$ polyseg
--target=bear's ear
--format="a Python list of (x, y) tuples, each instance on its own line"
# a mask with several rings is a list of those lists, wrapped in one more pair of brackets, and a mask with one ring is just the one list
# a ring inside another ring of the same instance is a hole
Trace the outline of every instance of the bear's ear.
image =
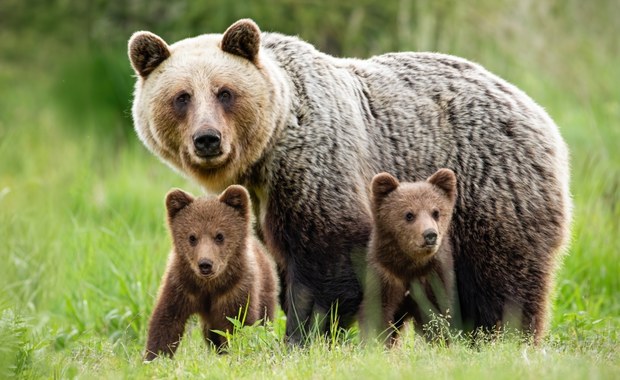
[(194, 201), (194, 197), (190, 194), (183, 191), (179, 189), (175, 189), (168, 192), (165, 201), (168, 215), (171, 220), (177, 215), (179, 211), (186, 207)]
[(140, 31), (133, 34), (128, 43), (128, 55), (135, 72), (143, 78), (145, 78), (157, 67), (170, 56), (170, 52), (168, 46), (164, 40), (152, 33), (144, 31)]
[(226, 52), (243, 57), (255, 63), (257, 63), (258, 54), (260, 45), (260, 37), (261, 33), (259, 28), (253, 20), (249, 19), (241, 19), (230, 26), (224, 33), (221, 43), (221, 49)]
[(243, 186), (237, 185), (232, 185), (227, 188), (224, 191), (219, 197), (219, 200), (229, 206), (234, 208), (240, 212), (244, 215), (249, 214), (250, 208), (250, 197), (248, 192)]
[(372, 178), (371, 187), (372, 191), (375, 202), (382, 200), (386, 196), (396, 189), (399, 185), (399, 181), (394, 177), (387, 173), (379, 173)]
[(439, 188), (447, 194), (449, 198), (453, 200), (456, 199), (457, 191), (457, 182), (455, 173), (449, 169), (444, 168), (440, 169), (427, 179), (427, 182)]

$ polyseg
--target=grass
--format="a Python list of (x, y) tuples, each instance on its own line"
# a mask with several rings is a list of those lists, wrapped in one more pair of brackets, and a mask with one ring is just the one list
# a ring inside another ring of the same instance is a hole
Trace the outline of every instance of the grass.
[[(414, 334), (405, 335), (401, 347), (387, 352), (380, 347), (358, 345), (357, 331), (335, 332), (329, 340), (316, 339), (306, 350), (290, 349), (282, 342), (285, 321), (282, 316), (268, 326), (242, 328), (232, 341), (228, 355), (218, 355), (206, 349), (194, 320), (175, 360), (158, 360), (148, 365), (141, 362), (147, 323), (170, 246), (164, 223), (163, 195), (173, 186), (198, 193), (200, 189), (166, 167), (140, 145), (131, 129), (125, 97), (129, 98), (130, 72), (123, 56), (91, 51), (94, 62), (78, 55), (73, 64), (55, 67), (51, 76), (34, 63), (23, 66), (0, 61), (0, 234), (0, 378), (120, 378), (415, 378), (586, 378), (603, 379), (620, 377), (620, 259), (620, 151), (616, 148), (620, 137), (620, 75), (617, 52), (586, 50), (581, 60), (554, 71), (544, 66), (535, 66), (530, 55), (513, 65), (514, 57), (492, 58), (500, 53), (492, 49), (476, 59), (521, 87), (548, 110), (559, 126), (572, 151), (572, 188), (575, 204), (572, 245), (558, 274), (551, 333), (539, 349), (524, 345), (509, 337), (475, 346), (458, 341), (448, 347), (427, 344)], [(110, 67), (120, 68), (108, 74), (113, 87), (78, 80), (100, 74)], [(80, 112), (70, 112), (76, 103)]]

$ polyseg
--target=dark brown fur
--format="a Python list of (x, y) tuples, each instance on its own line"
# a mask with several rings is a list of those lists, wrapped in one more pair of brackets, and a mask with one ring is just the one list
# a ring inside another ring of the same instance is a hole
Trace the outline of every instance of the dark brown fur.
[(221, 44), (222, 50), (232, 54), (240, 56), (256, 63), (259, 50), (260, 38), (260, 29), (251, 20), (245, 19), (241, 19), (228, 28), (227, 32), (223, 37)]
[[(182, 337), (187, 319), (193, 314), (199, 314), (202, 321), (204, 339), (220, 349), (226, 340), (211, 330), (233, 331), (232, 324), (226, 318), (243, 316), (247, 306), (247, 314), (243, 322), (249, 326), (261, 319), (273, 319), (277, 301), (278, 289), (274, 264), (251, 234), (250, 207), (249, 195), (243, 187), (234, 185), (226, 189), (219, 197), (206, 197), (196, 198), (178, 189), (168, 193), (166, 200), (168, 223), (174, 246), (160, 290), (158, 300), (150, 321), (145, 358), (148, 362), (161, 354), (173, 356)], [(211, 265), (211, 269), (206, 269), (207, 262)]]
[[(422, 326), (429, 321), (430, 311), (444, 315), (451, 310), (454, 299), (454, 272), (451, 241), (449, 235), (450, 224), (456, 196), (456, 177), (450, 169), (440, 169), (425, 182), (405, 183), (400, 184), (397, 179), (386, 173), (377, 174), (372, 181), (372, 212), (374, 223), (368, 252), (369, 276), (376, 276), (370, 279), (363, 304), (361, 319), (366, 330), (380, 321), (381, 328), (371, 333), (387, 332), (390, 338), (386, 341), (390, 345), (396, 342), (399, 330), (408, 319), (413, 318), (417, 332), (422, 332)], [(436, 242), (428, 245), (424, 233), (436, 234)]]
[(133, 46), (130, 52), (136, 59), (132, 62), (134, 70), (142, 77), (146, 77), (162, 62), (170, 56), (170, 53), (165, 42), (160, 38), (154, 34), (150, 34)]

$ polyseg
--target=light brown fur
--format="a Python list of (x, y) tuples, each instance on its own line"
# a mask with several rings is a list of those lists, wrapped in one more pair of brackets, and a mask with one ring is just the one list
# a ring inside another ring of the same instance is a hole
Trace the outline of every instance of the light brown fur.
[[(386, 173), (377, 174), (372, 181), (372, 212), (374, 223), (368, 253), (369, 276), (374, 276), (367, 285), (361, 319), (367, 335), (387, 332), (390, 338), (386, 341), (390, 345), (396, 342), (399, 330), (408, 319), (413, 318), (417, 332), (422, 332), (422, 326), (429, 321), (429, 309), (436, 313), (445, 315), (450, 312), (455, 299), (454, 290), (455, 285), (452, 247), (449, 234), (456, 193), (456, 177), (450, 169), (440, 169), (425, 181), (410, 183), (399, 183), (397, 179)], [(372, 328), (380, 324), (379, 330)]]
[(150, 361), (162, 354), (173, 356), (184, 332), (186, 320), (193, 314), (199, 314), (202, 320), (204, 339), (221, 349), (226, 340), (211, 330), (234, 331), (228, 317), (234, 318), (247, 312), (244, 323), (250, 325), (261, 319), (273, 319), (277, 301), (278, 289), (275, 266), (260, 244), (251, 234), (250, 201), (247, 191), (242, 186), (232, 185), (218, 197), (206, 197), (196, 198), (178, 189), (168, 193), (166, 200), (169, 227), (172, 237), (174, 248), (170, 256), (155, 308), (150, 321), (145, 358)]
[[(134, 117), (144, 121), (146, 128), (136, 128), (139, 138), (158, 156), (175, 169), (190, 176), (210, 191), (221, 191), (249, 169), (261, 156), (283, 126), (284, 120), (280, 120), (281, 114), (271, 112), (275, 107), (286, 113), (287, 107), (288, 91), (275, 91), (286, 88), (285, 79), (271, 60), (263, 57), (265, 53), (252, 44), (245, 23), (239, 22), (237, 27), (231, 27), (224, 36), (206, 35), (202, 38), (185, 40), (170, 46), (157, 36), (149, 32), (135, 32), (130, 41), (130, 54), (137, 56), (143, 41), (156, 42), (155, 47), (149, 45), (151, 51), (162, 51), (163, 56), (175, 56), (175, 60), (167, 59), (165, 69), (139, 66), (143, 60), (133, 60), (132, 64), (139, 76), (140, 85), (136, 86), (133, 108)], [(211, 127), (219, 131), (222, 137), (222, 154), (207, 162), (196, 155), (193, 149), (192, 136), (198, 132)], [(175, 97), (186, 92), (190, 97), (186, 113), (180, 114), (173, 107)], [(227, 110), (218, 100), (218, 95), (222, 89), (228, 89), (234, 95), (232, 105)], [(208, 61), (216, 64), (208, 68), (201, 64)], [(260, 32), (257, 28), (254, 37), (260, 39)], [(222, 49), (234, 50), (235, 56)], [(239, 73), (243, 73), (243, 80), (239, 80)], [(243, 53), (244, 45), (249, 51)], [(151, 58), (157, 63), (158, 58)]]

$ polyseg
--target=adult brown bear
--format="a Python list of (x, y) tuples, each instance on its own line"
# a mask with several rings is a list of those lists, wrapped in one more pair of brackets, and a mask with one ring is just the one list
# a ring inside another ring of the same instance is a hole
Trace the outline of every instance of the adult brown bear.
[(142, 141), (156, 155), (212, 192), (219, 192), (231, 184), (242, 184), (250, 190), (263, 238), (284, 273), (286, 290), (287, 338), (298, 343), (313, 314), (324, 315), (336, 304), (341, 323), (353, 318), (362, 298), (362, 288), (353, 268), (354, 254), (364, 255), (371, 228), (368, 184), (375, 173), (386, 171), (405, 181), (422, 181), (441, 167), (453, 169), (459, 179), (452, 234), (458, 293), (463, 319), (472, 328), (494, 329), (510, 313), (538, 341), (544, 334), (553, 279), (558, 257), (568, 239), (571, 209), (567, 148), (551, 118), (523, 92), (474, 63), (448, 55), (429, 53), (390, 53), (365, 60), (333, 58), (295, 37), (261, 32), (253, 21), (245, 19), (232, 24), (224, 34), (208, 34), (170, 44), (150, 32), (136, 32), (129, 41), (129, 57), (137, 75), (133, 112), (135, 128)]

